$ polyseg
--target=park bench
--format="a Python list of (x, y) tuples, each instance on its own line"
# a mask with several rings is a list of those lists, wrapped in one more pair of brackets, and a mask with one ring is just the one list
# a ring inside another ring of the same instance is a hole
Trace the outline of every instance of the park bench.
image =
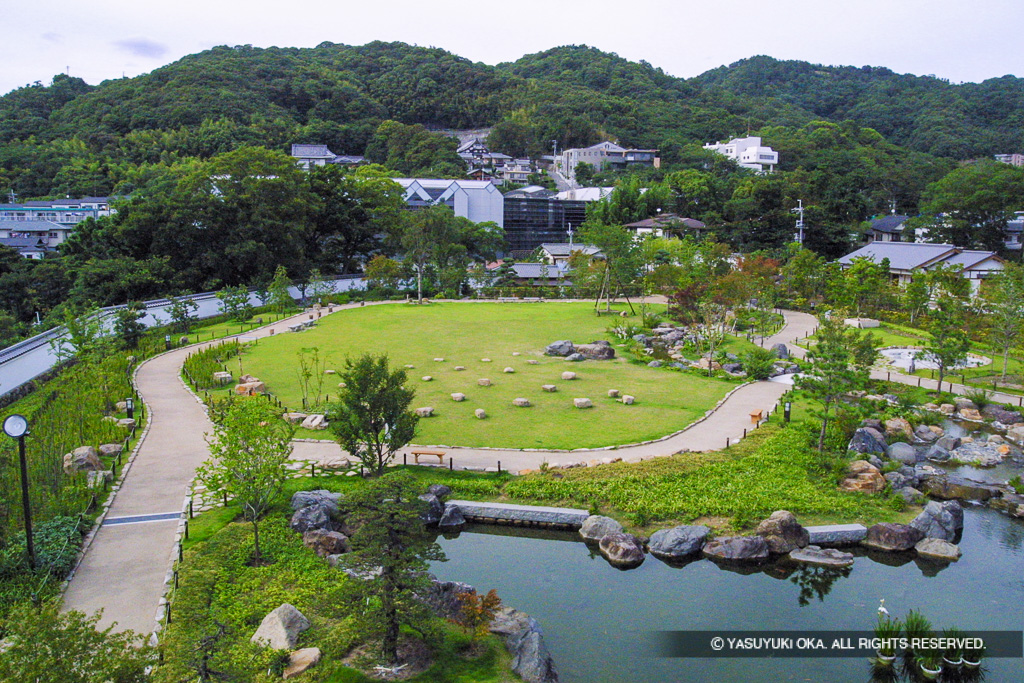
[(757, 410), (750, 413), (750, 416), (753, 424), (758, 424), (762, 420), (763, 416), (763, 410)]
[(446, 452), (441, 450), (419, 449), (421, 450), (414, 450), (410, 451), (414, 458), (415, 463), (419, 465), (421, 456), (437, 456), (439, 464), (443, 464), (443, 458)]

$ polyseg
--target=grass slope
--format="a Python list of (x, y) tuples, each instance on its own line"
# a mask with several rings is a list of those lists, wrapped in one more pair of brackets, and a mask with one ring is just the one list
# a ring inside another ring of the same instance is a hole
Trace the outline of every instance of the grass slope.
[[(260, 378), (287, 405), (297, 410), (302, 404), (297, 357), (302, 348), (318, 347), (329, 359), (328, 368), (342, 370), (345, 358), (367, 352), (388, 354), (397, 368), (410, 363), (409, 382), (418, 392), (413, 406), (434, 406), (435, 417), (421, 420), (416, 442), (421, 444), (564, 449), (616, 445), (657, 438), (683, 428), (703, 414), (733, 387), (731, 383), (663, 369), (654, 369), (623, 359), (574, 363), (542, 355), (545, 345), (562, 338), (581, 343), (607, 338), (606, 328), (619, 319), (598, 318), (587, 303), (502, 304), (492, 303), (445, 303), (422, 306), (398, 304), (353, 309), (326, 317), (312, 330), (275, 336), (248, 350), (242, 360), (244, 371)], [(636, 404), (628, 407), (606, 396), (609, 388), (636, 396)], [(595, 408), (582, 411), (573, 407), (574, 397), (588, 397)], [(337, 392), (337, 375), (327, 375), (324, 392)], [(528, 398), (533, 405), (529, 409), (512, 406), (515, 397)], [(564, 382), (560, 377), (564, 370), (576, 371), (578, 380)], [(450, 393), (463, 392), (468, 400), (457, 403), (450, 398)], [(475, 408), (486, 409), (488, 420), (473, 417)], [(542, 384), (556, 384), (557, 393), (543, 392)], [(479, 378), (491, 379), (490, 388), (476, 385)], [(503, 373), (505, 367), (515, 368), (515, 374)], [(526, 364), (527, 359), (539, 360), (537, 365)]]

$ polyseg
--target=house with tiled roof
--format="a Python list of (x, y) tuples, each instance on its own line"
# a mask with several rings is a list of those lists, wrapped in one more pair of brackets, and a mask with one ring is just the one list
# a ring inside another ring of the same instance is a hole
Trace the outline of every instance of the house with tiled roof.
[(291, 156), (295, 158), (297, 165), (308, 171), (313, 166), (323, 166), (329, 164), (336, 164), (348, 166), (361, 165), (365, 160), (363, 156), (351, 155), (338, 155), (329, 150), (327, 144), (292, 144), (291, 149)]
[(679, 216), (673, 213), (662, 214), (623, 226), (633, 231), (637, 237), (643, 237), (650, 234), (655, 237), (680, 236), (687, 234), (695, 234), (699, 236), (701, 232), (706, 229), (706, 225), (698, 220)]
[(1004, 269), (1005, 260), (992, 251), (970, 250), (959, 248), (952, 245), (909, 242), (873, 242), (837, 260), (842, 268), (849, 268), (857, 259), (866, 259), (880, 264), (888, 259), (890, 275), (904, 286), (911, 281), (915, 275), (944, 266), (957, 267), (963, 277), (970, 281), (972, 294), (977, 294), (983, 280), (999, 273)]

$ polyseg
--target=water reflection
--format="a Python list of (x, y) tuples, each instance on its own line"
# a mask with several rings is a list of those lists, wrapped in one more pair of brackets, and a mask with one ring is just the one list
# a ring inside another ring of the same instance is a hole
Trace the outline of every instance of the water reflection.
[(824, 602), (825, 597), (830, 593), (833, 585), (838, 579), (849, 577), (853, 566), (841, 568), (804, 565), (797, 568), (790, 581), (799, 587), (798, 603), (802, 606), (806, 606), (810, 604), (813, 598), (817, 598), (819, 602)]

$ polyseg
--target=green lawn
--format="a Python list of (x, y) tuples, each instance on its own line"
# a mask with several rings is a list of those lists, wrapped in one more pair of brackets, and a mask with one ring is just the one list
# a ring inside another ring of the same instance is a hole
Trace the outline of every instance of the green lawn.
[[(542, 355), (546, 344), (564, 338), (580, 343), (609, 338), (605, 330), (622, 319), (595, 316), (589, 303), (500, 304), (496, 303), (437, 303), (426, 306), (392, 304), (347, 310), (323, 319), (314, 330), (273, 336), (244, 352), (243, 371), (258, 377), (291, 409), (302, 409), (302, 396), (297, 373), (299, 351), (316, 346), (329, 358), (328, 369), (342, 370), (345, 358), (365, 353), (388, 353), (394, 366), (410, 365), (409, 382), (417, 391), (414, 407), (433, 406), (436, 416), (421, 421), (415, 442), (425, 444), (538, 448), (575, 448), (617, 445), (657, 438), (686, 427), (722, 398), (736, 384), (668, 369), (654, 369), (628, 359), (574, 363)], [(636, 403), (629, 407), (606, 396), (610, 388), (636, 397)], [(586, 411), (574, 408), (572, 398), (590, 397), (595, 407)], [(324, 393), (337, 392), (337, 375), (326, 375)], [(515, 408), (511, 401), (519, 396), (531, 400), (532, 408)], [(568, 369), (577, 373), (579, 379), (564, 382), (560, 374)], [(482, 421), (473, 416), (475, 408), (485, 409), (489, 417)], [(463, 392), (468, 400), (454, 403), (449, 394)], [(542, 391), (544, 383), (558, 386), (556, 394)], [(491, 387), (479, 387), (476, 380), (490, 378)], [(515, 374), (503, 373), (505, 367), (515, 368)], [(527, 358), (539, 361), (537, 365), (526, 364)]]

